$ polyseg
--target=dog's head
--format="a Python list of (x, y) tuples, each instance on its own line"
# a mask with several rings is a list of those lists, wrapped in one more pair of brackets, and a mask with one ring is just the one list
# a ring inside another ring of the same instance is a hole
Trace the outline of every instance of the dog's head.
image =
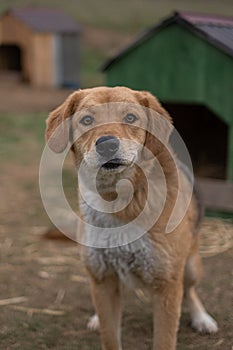
[[(171, 118), (153, 95), (148, 92), (142, 91), (135, 91), (125, 87), (96, 87), (98, 88), (86, 89), (77, 91), (70, 95), (63, 104), (55, 110), (51, 112), (47, 120), (46, 139), (51, 149), (56, 152), (61, 152), (66, 148), (71, 134), (74, 142), (72, 148), (75, 153), (78, 164), (83, 160), (89, 169), (97, 168), (102, 172), (118, 173), (131, 166), (143, 155), (143, 146), (147, 147), (155, 156), (161, 149), (161, 143), (167, 143), (171, 130)], [(153, 134), (157, 135), (159, 140), (154, 137)], [(66, 123), (68, 119), (71, 123)]]

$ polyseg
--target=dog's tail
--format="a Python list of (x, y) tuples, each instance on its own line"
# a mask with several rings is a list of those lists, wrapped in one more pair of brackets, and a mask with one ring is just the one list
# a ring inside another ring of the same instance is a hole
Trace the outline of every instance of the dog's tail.
[(55, 227), (50, 227), (52, 228), (48, 228), (47, 231), (46, 230), (44, 234), (43, 232), (42, 238), (52, 240), (64, 241), (69, 242), (75, 242), (72, 239), (65, 235), (65, 234)]

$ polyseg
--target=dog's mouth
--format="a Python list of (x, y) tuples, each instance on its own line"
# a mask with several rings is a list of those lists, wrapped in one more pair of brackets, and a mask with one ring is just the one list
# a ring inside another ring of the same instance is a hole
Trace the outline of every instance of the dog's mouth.
[(128, 165), (126, 161), (118, 158), (114, 158), (116, 159), (112, 159), (107, 162), (102, 164), (101, 169), (108, 170), (115, 170), (123, 166), (127, 166)]

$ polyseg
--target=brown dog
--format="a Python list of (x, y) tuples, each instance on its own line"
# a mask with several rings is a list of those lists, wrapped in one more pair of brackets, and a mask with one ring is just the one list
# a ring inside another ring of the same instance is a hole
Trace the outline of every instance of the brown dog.
[[(217, 324), (205, 310), (195, 291), (195, 287), (201, 275), (201, 263), (198, 251), (198, 223), (200, 216), (198, 202), (194, 195), (190, 195), (190, 200), (186, 206), (186, 195), (190, 190), (190, 182), (181, 165), (177, 170), (175, 157), (168, 145), (169, 136), (172, 130), (171, 119), (154, 96), (147, 92), (133, 90), (123, 87), (99, 87), (74, 92), (63, 104), (50, 114), (47, 120), (46, 136), (50, 146), (56, 153), (64, 150), (72, 133), (73, 143), (72, 147), (79, 176), (80, 193), (79, 198), (81, 215), (86, 223), (85, 230), (86, 246), (83, 250), (84, 262), (90, 277), (92, 296), (97, 315), (91, 321), (89, 325), (92, 329), (99, 324), (103, 350), (121, 350), (121, 311), (122, 283), (134, 288), (144, 288), (150, 292), (153, 302), (154, 335), (153, 350), (175, 350), (183, 294), (186, 299), (190, 310), (192, 325), (199, 332), (217, 332)], [(57, 125), (70, 118), (70, 131), (65, 126), (61, 132), (54, 134)], [(133, 186), (133, 192), (128, 191), (128, 184), (121, 182), (121, 192), (117, 193), (117, 184), (124, 179), (130, 180)], [(170, 233), (165, 234), (171, 216), (177, 222)], [(123, 234), (116, 238), (116, 231), (123, 227), (127, 227)], [(135, 221), (142, 211), (145, 216), (139, 221)], [(92, 174), (95, 179), (96, 190), (92, 185)], [(183, 190), (179, 192), (179, 182)], [(153, 136), (154, 131), (158, 137)]]

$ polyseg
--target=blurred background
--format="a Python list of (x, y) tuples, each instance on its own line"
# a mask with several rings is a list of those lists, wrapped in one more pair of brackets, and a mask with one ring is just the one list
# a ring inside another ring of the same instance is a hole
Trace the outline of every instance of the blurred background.
[[(174, 118), (174, 123), (186, 143), (191, 155), (195, 174), (198, 178), (207, 209), (203, 229), (200, 249), (204, 260), (206, 276), (200, 287), (200, 293), (207, 302), (207, 307), (220, 323), (220, 331), (217, 335), (202, 337), (195, 334), (188, 326), (188, 316), (186, 312), (182, 318), (178, 349), (232, 349), (232, 306), (233, 182), (233, 5), (232, 0), (185, 0), (166, 0), (159, 2), (152, 0), (51, 1), (1, 0), (0, 7), (0, 158), (1, 162), (0, 183), (0, 276), (1, 280), (0, 299), (1, 316), (0, 349), (70, 349), (100, 349), (98, 334), (86, 330), (87, 319), (93, 312), (88, 289), (88, 282), (81, 264), (77, 245), (69, 241), (43, 239), (49, 237), (60, 238), (50, 222), (41, 202), (38, 181), (38, 169), (44, 145), (45, 120), (49, 112), (58, 106), (74, 89), (105, 85), (125, 85), (135, 89), (149, 90), (157, 96)], [(150, 350), (152, 335), (152, 322), (149, 302), (129, 293), (123, 325), (123, 339), (126, 349)], [(72, 160), (68, 157), (64, 165), (63, 174), (64, 189), (71, 206), (76, 209), (76, 183)]]

